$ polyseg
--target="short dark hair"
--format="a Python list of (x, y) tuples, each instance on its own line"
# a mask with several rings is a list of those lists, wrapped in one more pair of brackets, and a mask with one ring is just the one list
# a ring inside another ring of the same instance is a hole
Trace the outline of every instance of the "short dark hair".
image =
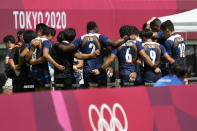
[(131, 26), (127, 25), (123, 25), (123, 27), (122, 25), (119, 31), (120, 35), (121, 38), (125, 36), (125, 35), (130, 36), (131, 34), (132, 29)]
[(60, 31), (57, 37), (57, 40), (60, 44), (64, 39), (65, 41), (65, 32), (64, 31)]
[(131, 29), (131, 34), (139, 35), (139, 31), (137, 27), (135, 26), (131, 26), (132, 30)]
[(32, 39), (36, 38), (37, 35), (35, 34), (37, 33), (32, 30), (26, 30), (24, 34), (24, 42), (26, 43), (30, 43)]
[(175, 76), (182, 78), (180, 77), (184, 77), (184, 75), (188, 73), (188, 70), (186, 64), (185, 64), (182, 62), (177, 62), (173, 63), (170, 67), (170, 73), (174, 75), (177, 75)]
[(50, 32), (50, 34), (54, 37), (56, 34), (56, 30), (54, 28), (50, 27), (49, 26)]
[(3, 42), (6, 43), (10, 41), (11, 43), (15, 44), (15, 40), (14, 36), (10, 35), (6, 35), (3, 39)]
[(89, 21), (87, 25), (87, 31), (93, 30), (94, 29), (98, 27), (96, 23), (97, 22), (91, 21)]
[(20, 29), (17, 33), (17, 35), (21, 35), (25, 33), (25, 29)]
[(43, 23), (40, 23), (36, 25), (36, 32), (40, 31), (43, 35), (43, 33), (44, 29), (47, 28), (47, 25)]
[(150, 23), (150, 27), (156, 26), (157, 24), (161, 24), (161, 21), (157, 18), (156, 18)]
[(140, 36), (143, 38), (149, 39), (152, 39), (153, 35), (153, 32), (151, 30), (147, 29), (146, 29), (144, 30), (140, 33)]
[(68, 28), (64, 30), (65, 34), (65, 40), (70, 41), (68, 42), (72, 42), (75, 38), (76, 36), (76, 32), (74, 28)]
[(174, 31), (174, 27), (173, 23), (169, 20), (166, 21), (162, 23), (160, 29), (161, 27), (161, 30), (165, 31), (167, 29), (171, 30), (169, 31)]
[(57, 35), (56, 34), (56, 33), (55, 29), (50, 27), (46, 27), (43, 32), (43, 35), (49, 36), (51, 34), (53, 36)]

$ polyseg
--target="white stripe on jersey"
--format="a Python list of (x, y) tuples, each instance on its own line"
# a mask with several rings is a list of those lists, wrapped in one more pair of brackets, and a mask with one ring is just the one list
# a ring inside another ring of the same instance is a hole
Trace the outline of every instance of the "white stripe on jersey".
[(167, 40), (173, 41), (174, 43), (174, 39), (178, 37), (181, 37), (181, 35), (177, 34), (175, 35), (170, 36)]
[(136, 44), (137, 41), (135, 40), (128, 40), (127, 42), (121, 45), (122, 46), (130, 46), (134, 45), (129, 42), (132, 42)]
[(36, 37), (35, 40), (42, 40), (42, 42), (46, 40), (49, 40), (43, 37)]
[(156, 42), (146, 42), (142, 43), (143, 48), (145, 45), (154, 44), (160, 46), (160, 44)]
[(99, 36), (102, 34), (94, 33), (89, 33), (87, 34), (86, 34), (82, 36), (81, 35), (81, 39), (82, 41), (85, 37), (90, 36), (96, 36), (99, 40)]

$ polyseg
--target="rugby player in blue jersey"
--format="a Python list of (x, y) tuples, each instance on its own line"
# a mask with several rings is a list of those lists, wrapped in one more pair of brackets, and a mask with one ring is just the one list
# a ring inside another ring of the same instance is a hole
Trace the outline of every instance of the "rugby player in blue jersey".
[[(26, 61), (29, 61), (30, 57), (31, 56), (27, 56), (26, 56), (26, 55), (27, 55), (30, 49), (30, 43), (25, 43), (27, 44), (25, 49), (21, 52), (19, 56), (18, 65), (17, 64), (16, 69), (20, 69), (22, 64), (23, 64), (24, 60), (25, 56), (27, 57), (26, 58)], [(42, 23), (40, 23), (36, 25), (36, 30), (37, 38), (40, 38), (41, 35), (42, 37), (44, 29), (48, 27), (44, 24)]]
[(98, 27), (96, 23), (92, 21), (89, 21), (87, 25), (87, 34), (84, 35), (80, 37), (74, 41), (69, 46), (59, 45), (61, 44), (57, 45), (57, 46), (64, 51), (75, 50), (80, 49), (81, 52), (87, 54), (89, 54), (93, 52), (98, 49), (100, 50), (100, 55), (96, 58), (84, 60), (84, 69), (83, 67), (84, 73), (84, 81), (85, 87), (88, 87), (90, 83), (91, 84), (98, 83), (98, 85), (99, 87), (104, 86), (106, 86), (107, 80), (106, 76), (106, 72), (104, 71), (100, 74), (96, 76), (92, 73), (92, 70), (97, 69), (102, 66), (103, 62), (103, 49), (107, 47), (108, 46), (119, 46), (131, 39), (130, 36), (126, 36), (123, 38), (116, 40), (111, 40), (107, 37), (105, 35), (97, 33), (99, 32)]
[(125, 82), (126, 83), (130, 82), (130, 80), (135, 79), (136, 79), (137, 74), (140, 67), (137, 66), (141, 66), (137, 63), (136, 63), (138, 56), (138, 54), (145, 59), (145, 60), (150, 67), (150, 68), (159, 73), (159, 68), (156, 68), (151, 61), (151, 60), (146, 54), (142, 46), (141, 42), (140, 42), (136, 40), (138, 32), (137, 31), (135, 27), (126, 25), (127, 26), (122, 26), (120, 29), (120, 37), (122, 38), (125, 36), (132, 36), (133, 40), (129, 40), (120, 46), (114, 49), (113, 50), (111, 54), (105, 62), (101, 67), (95, 70), (92, 71), (97, 75), (105, 71), (106, 69), (115, 59), (117, 57), (119, 61), (119, 77), (121, 81), (121, 82), (123, 86)]
[[(72, 85), (74, 82), (73, 65), (74, 57), (78, 59), (87, 59), (96, 58), (96, 56), (98, 56), (100, 52), (99, 50), (96, 50), (90, 54), (91, 53), (85, 54), (84, 54), (77, 52), (65, 52), (58, 48), (53, 46), (51, 51), (51, 55), (57, 62), (58, 63), (66, 67), (64, 71), (58, 70), (57, 68), (53, 68), (55, 69), (54, 75), (55, 85), (55, 89), (74, 89), (72, 86)], [(75, 29), (73, 28), (67, 28), (63, 31), (59, 32), (57, 39), (58, 43), (63, 45), (65, 46), (69, 46), (72, 42), (74, 39), (76, 35)], [(57, 85), (63, 85), (61, 86), (57, 87), (59, 86)]]
[(162, 30), (164, 34), (167, 39), (164, 44), (165, 47), (168, 54), (173, 58), (174, 58), (175, 61), (184, 62), (185, 56), (185, 46), (186, 48), (185, 43), (183, 37), (179, 34), (175, 33), (174, 29), (174, 25), (173, 24), (170, 20), (166, 20), (168, 21), (163, 22), (161, 26), (161, 30)]
[[(35, 79), (35, 83), (37, 90), (46, 90), (46, 84), (50, 84), (51, 83), (51, 79), (49, 71), (48, 62), (55, 67), (60, 70), (64, 70), (65, 68), (65, 67), (59, 64), (53, 59), (49, 53), (49, 52), (51, 49), (52, 45), (51, 41), (55, 35), (56, 33), (54, 29), (50, 27), (48, 27), (44, 29), (43, 34), (42, 36), (32, 41), (30, 50), (27, 56), (30, 58), (30, 62), (32, 65), (32, 74), (34, 75)], [(35, 54), (32, 53), (35, 51)], [(34, 41), (39, 41), (37, 42)]]
[[(142, 46), (143, 46), (146, 53), (150, 58), (153, 64), (157, 67), (161, 66), (160, 65), (161, 56), (162, 57), (164, 57), (170, 64), (174, 63), (174, 59), (171, 58), (166, 51), (164, 46), (159, 44), (160, 43), (154, 42), (153, 41), (153, 32), (150, 30), (146, 30), (141, 33), (142, 41), (143, 41)], [(156, 74), (146, 63), (144, 63), (143, 78), (145, 82), (151, 83), (156, 82), (160, 77), (161, 79), (162, 75), (161, 73)]]
[(164, 44), (164, 43), (166, 39), (165, 35), (164, 35), (162, 30), (160, 28), (162, 23), (161, 22), (158, 18), (154, 17), (150, 19), (146, 24), (146, 28), (144, 29), (147, 29), (152, 30), (153, 34), (153, 38), (156, 38), (158, 43), (160, 44)]

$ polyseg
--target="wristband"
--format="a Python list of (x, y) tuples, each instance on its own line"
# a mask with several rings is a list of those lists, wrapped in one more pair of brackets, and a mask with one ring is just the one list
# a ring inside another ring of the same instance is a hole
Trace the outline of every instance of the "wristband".
[(131, 39), (130, 38), (129, 36), (125, 38), (124, 37), (124, 42), (126, 42)]

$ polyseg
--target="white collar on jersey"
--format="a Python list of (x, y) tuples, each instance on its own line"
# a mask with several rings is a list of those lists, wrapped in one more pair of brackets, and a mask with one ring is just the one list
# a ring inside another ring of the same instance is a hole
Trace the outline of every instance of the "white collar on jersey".
[(156, 42), (146, 42), (142, 43), (142, 46), (153, 44), (158, 45), (159, 47), (160, 44)]
[(68, 44), (71, 43), (65, 40), (61, 42)]
[[(122, 46), (132, 46), (133, 45), (132, 43), (134, 43), (136, 43), (136, 40), (128, 40), (128, 41), (121, 45)], [(133, 42), (131, 43), (129, 43), (131, 42)]]
[(81, 37), (82, 41), (84, 38), (84, 37), (89, 36), (97, 36), (95, 37), (99, 38), (100, 34), (91, 32), (89, 33), (88, 33), (82, 36)]
[(176, 34), (171, 35), (167, 40), (169, 40), (174, 41), (175, 38), (180, 37), (181, 37), (181, 35), (174, 33)]

